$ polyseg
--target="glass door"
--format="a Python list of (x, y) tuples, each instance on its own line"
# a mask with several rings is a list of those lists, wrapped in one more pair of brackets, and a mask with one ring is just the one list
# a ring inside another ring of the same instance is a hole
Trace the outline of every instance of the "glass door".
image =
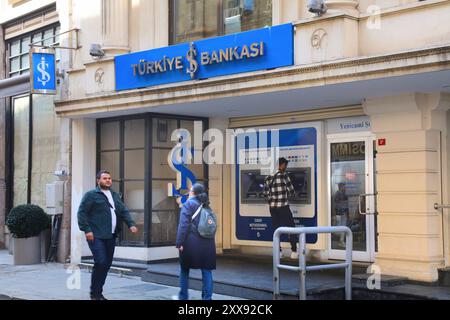
[[(354, 137), (348, 138), (330, 137), (328, 141), (329, 187), (328, 204), (330, 222), (332, 226), (347, 226), (353, 231), (353, 260), (371, 262), (375, 259), (375, 216), (376, 210), (375, 195), (374, 172), (374, 138), (370, 136)], [(337, 234), (329, 237), (330, 259), (345, 259), (345, 236)]]

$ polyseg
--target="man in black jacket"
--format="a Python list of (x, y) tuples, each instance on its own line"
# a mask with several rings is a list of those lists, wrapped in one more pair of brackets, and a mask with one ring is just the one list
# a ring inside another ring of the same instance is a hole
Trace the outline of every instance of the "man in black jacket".
[(106, 300), (102, 293), (107, 274), (112, 264), (115, 247), (115, 239), (119, 233), (121, 221), (125, 221), (132, 233), (137, 233), (138, 230), (126, 207), (118, 194), (111, 190), (112, 182), (111, 174), (107, 171), (103, 170), (97, 174), (97, 187), (85, 194), (82, 200), (77, 214), (79, 227), (81, 231), (85, 232), (86, 238), (94, 258), (94, 265), (91, 280), (90, 296), (92, 300)]

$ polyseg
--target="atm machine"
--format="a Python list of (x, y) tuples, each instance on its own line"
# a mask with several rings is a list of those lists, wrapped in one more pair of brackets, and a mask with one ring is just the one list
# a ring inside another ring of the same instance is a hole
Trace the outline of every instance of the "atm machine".
[[(292, 181), (296, 194), (288, 200), (297, 226), (317, 226), (317, 173), (317, 128), (295, 128), (280, 130), (280, 148), (242, 148), (237, 150), (238, 163), (236, 167), (236, 236), (238, 240), (263, 241), (272, 241), (273, 232), (268, 202), (264, 197), (264, 181), (266, 177), (276, 171), (278, 158), (283, 157), (290, 161), (286, 171)], [(313, 235), (307, 235), (307, 243), (314, 243), (317, 237)], [(272, 158), (272, 166), (264, 165), (268, 158)]]

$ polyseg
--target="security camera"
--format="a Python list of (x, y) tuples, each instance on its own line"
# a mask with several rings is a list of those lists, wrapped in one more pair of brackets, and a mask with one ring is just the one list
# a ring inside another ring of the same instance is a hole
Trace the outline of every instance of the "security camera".
[(309, 12), (315, 13), (316, 15), (320, 16), (325, 13), (326, 13), (327, 9), (326, 4), (325, 6), (324, 0), (308, 0), (307, 7)]
[(102, 49), (100, 44), (91, 44), (89, 53), (92, 57), (99, 58), (103, 57), (105, 54), (105, 53)]

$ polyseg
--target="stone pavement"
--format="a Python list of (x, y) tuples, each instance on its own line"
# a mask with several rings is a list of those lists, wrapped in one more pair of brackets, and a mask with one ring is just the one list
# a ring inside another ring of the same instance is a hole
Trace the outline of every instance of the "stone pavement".
[[(89, 300), (90, 271), (84, 269), (80, 269), (55, 263), (51, 263), (29, 266), (13, 266), (13, 257), (4, 250), (0, 250), (0, 300), (11, 299), (40, 300)], [(111, 300), (169, 300), (178, 293), (179, 288), (144, 282), (139, 277), (109, 273), (104, 289), (104, 296)], [(215, 294), (213, 296), (213, 300), (238, 300), (234, 297)], [(201, 292), (190, 290), (190, 296), (192, 300), (201, 300)]]

